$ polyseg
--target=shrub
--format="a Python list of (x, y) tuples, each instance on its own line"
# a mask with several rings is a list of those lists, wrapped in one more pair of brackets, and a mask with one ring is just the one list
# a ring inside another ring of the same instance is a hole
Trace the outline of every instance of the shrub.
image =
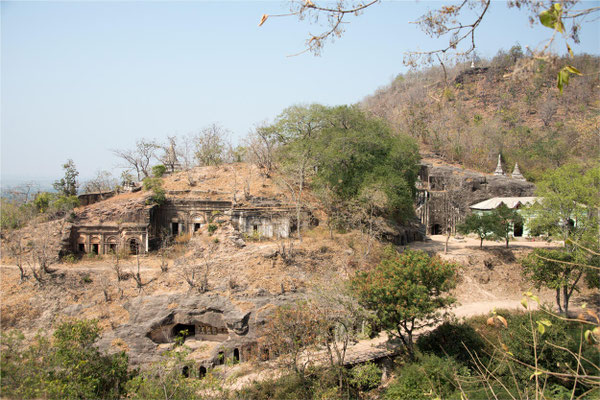
[(163, 176), (166, 171), (166, 167), (164, 165), (160, 164), (152, 167), (152, 172), (153, 176), (159, 178)]
[(76, 398), (119, 398), (124, 392), (124, 384), (128, 378), (127, 368), (128, 360), (124, 352), (108, 355), (102, 354), (93, 343), (98, 339), (100, 331), (97, 321), (76, 320), (60, 324), (54, 333), (52, 342), (39, 335), (29, 345), (25, 345), (24, 336), (18, 332), (2, 333), (2, 351), (0, 355), (0, 381), (3, 397), (12, 398), (46, 398), (53, 399)]
[(466, 368), (450, 358), (443, 358), (433, 355), (425, 355), (418, 361), (402, 367), (401, 369), (397, 370), (398, 377), (390, 385), (385, 394), (385, 399), (392, 400), (419, 400), (417, 399), (429, 400), (433, 398), (438, 398), (447, 399), (453, 397), (457, 397), (455, 391), (456, 383), (455, 374), (460, 371), (466, 373)]
[(461, 323), (445, 322), (433, 331), (424, 334), (417, 339), (417, 346), (421, 352), (435, 355), (439, 357), (450, 356), (462, 363), (467, 364), (471, 362), (471, 357), (467, 349), (480, 355), (482, 354), (485, 347), (485, 343), (479, 334), (471, 326), (466, 323)]
[(160, 178), (148, 178), (143, 179), (143, 186), (144, 190), (151, 190), (153, 193), (150, 198), (146, 202), (146, 204), (151, 204), (162, 205), (166, 200), (166, 194), (162, 186), (162, 182)]
[(79, 260), (78, 256), (72, 253), (69, 253), (62, 256), (61, 259), (62, 262), (70, 264), (74, 264), (78, 262)]
[(208, 229), (209, 234), (211, 234), (215, 232), (218, 228), (219, 227), (215, 224), (211, 224), (213, 223), (209, 224), (207, 229)]
[(371, 362), (366, 362), (368, 363), (361, 364), (354, 367), (350, 370), (350, 374), (349, 383), (353, 386), (359, 390), (363, 391), (367, 391), (376, 388), (380, 384), (381, 380), (382, 372), (380, 368), (375, 364)]

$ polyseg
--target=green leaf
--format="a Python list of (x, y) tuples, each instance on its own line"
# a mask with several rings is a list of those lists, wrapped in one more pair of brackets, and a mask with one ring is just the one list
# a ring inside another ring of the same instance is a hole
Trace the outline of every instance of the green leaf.
[(538, 322), (548, 327), (552, 326), (552, 325), (551, 321), (547, 320), (548, 319), (543, 319)]
[(582, 74), (579, 70), (574, 67), (570, 65), (568, 65), (563, 68), (567, 70), (567, 71), (573, 74), (575, 74), (581, 76)]
[(528, 303), (526, 298), (522, 298), (521, 303), (521, 304), (526, 310), (528, 307)]
[(555, 3), (551, 8), (540, 13), (539, 18), (541, 24), (551, 29), (554, 29), (562, 33), (564, 32), (564, 26), (561, 20), (562, 14), (562, 8), (559, 3)]
[(537, 322), (537, 328), (540, 334), (543, 335), (545, 332), (545, 328), (544, 324), (543, 324), (538, 321)]
[(572, 59), (574, 56), (574, 54), (569, 44), (567, 43), (566, 42), (566, 46), (569, 54)]
[(539, 18), (541, 24), (549, 28), (554, 28), (554, 18), (553, 13), (549, 10), (547, 10), (540, 13)]

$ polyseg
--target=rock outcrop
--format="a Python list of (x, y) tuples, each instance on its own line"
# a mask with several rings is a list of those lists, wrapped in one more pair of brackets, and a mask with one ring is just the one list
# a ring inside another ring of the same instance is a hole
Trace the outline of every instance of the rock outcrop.
[(188, 347), (200, 350), (192, 352), (191, 357), (204, 365), (209, 366), (220, 363), (220, 354), (231, 355), (237, 348), (237, 357), (244, 356), (251, 352), (256, 352), (258, 332), (269, 312), (263, 312), (274, 306), (296, 300), (294, 295), (258, 297), (237, 302), (217, 294), (199, 294), (195, 295), (175, 294), (173, 295), (140, 296), (123, 305), (129, 313), (129, 321), (104, 335), (98, 342), (100, 348), (111, 351), (126, 349), (132, 365), (144, 365), (158, 360), (161, 350), (172, 346), (175, 337), (185, 329), (185, 342)]
[(519, 179), (514, 179), (505, 175), (493, 175), (480, 173), (447, 165), (433, 165), (424, 162), (421, 166), (419, 188), (419, 196), (417, 202), (417, 214), (426, 228), (428, 234), (445, 234), (449, 228), (455, 234), (456, 227), (470, 212), (470, 206), (484, 200), (496, 197), (524, 197), (533, 195), (535, 188), (535, 184)]

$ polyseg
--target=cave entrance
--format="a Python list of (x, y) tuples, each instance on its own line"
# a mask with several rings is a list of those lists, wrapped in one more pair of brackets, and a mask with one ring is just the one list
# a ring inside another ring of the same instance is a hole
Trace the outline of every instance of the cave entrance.
[(235, 363), (239, 363), (240, 361), (240, 352), (238, 348), (235, 348), (233, 352), (233, 362)]
[(194, 232), (198, 232), (200, 230), (201, 224), (199, 223), (194, 223)]
[(201, 379), (205, 377), (207, 373), (207, 371), (206, 367), (202, 366), (200, 366), (199, 371), (198, 377)]
[(441, 224), (435, 224), (432, 226), (431, 233), (433, 235), (438, 235), (442, 234), (442, 228)]
[(183, 337), (184, 339), (190, 337), (194, 337), (196, 333), (195, 329), (195, 325), (185, 324), (178, 324), (174, 325), (172, 330), (173, 336), (174, 338), (179, 337)]
[(179, 233), (179, 223), (175, 222), (174, 222), (172, 223), (171, 224), (171, 228), (172, 234), (173, 236), (177, 236)]
[(78, 251), (81, 253), (85, 253), (85, 244), (83, 243), (79, 243), (78, 246)]
[(218, 352), (217, 363), (219, 365), (223, 365), (225, 362), (225, 356), (223, 351)]
[(97, 255), (99, 254), (99, 244), (92, 244), (92, 253), (93, 253)]

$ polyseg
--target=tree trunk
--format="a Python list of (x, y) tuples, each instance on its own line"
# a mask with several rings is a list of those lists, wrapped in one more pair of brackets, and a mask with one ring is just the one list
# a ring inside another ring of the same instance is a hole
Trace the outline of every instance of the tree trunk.
[(445, 243), (444, 253), (447, 254), (448, 250), (448, 243), (450, 238), (451, 232), (450, 234), (450, 229), (448, 229), (447, 234), (446, 240)]
[(506, 239), (506, 248), (509, 248), (509, 236), (507, 235), (505, 239)]
[(483, 241), (485, 239), (481, 238), (480, 239), (480, 249), (482, 249)]
[(563, 285), (563, 307), (565, 315), (566, 316), (568, 317), (568, 311), (569, 299), (568, 288), (566, 284), (564, 287)]
[(556, 301), (558, 308), (559, 313), (562, 313), (562, 309), (560, 295), (560, 288), (557, 288), (556, 291)]

